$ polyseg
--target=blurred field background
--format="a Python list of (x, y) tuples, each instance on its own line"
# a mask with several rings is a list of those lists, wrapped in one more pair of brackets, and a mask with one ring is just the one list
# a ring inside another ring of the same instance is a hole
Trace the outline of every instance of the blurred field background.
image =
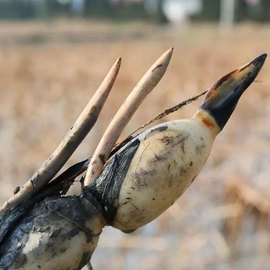
[[(103, 132), (119, 106), (144, 72), (168, 47), (174, 47), (174, 54), (170, 65), (162, 81), (144, 102), (125, 130), (124, 137), (163, 110), (207, 89), (221, 76), (242, 65), (261, 53), (270, 51), (270, 29), (268, 24), (256, 24), (249, 22), (228, 27), (203, 22), (159, 25), (142, 21), (118, 21), (63, 19), (40, 21), (1, 21), (0, 29), (0, 202), (4, 202), (11, 195), (14, 188), (26, 181), (50, 154), (77, 117), (102, 80), (110, 66), (118, 57), (122, 56), (122, 66), (118, 78), (96, 126), (69, 161), (66, 167), (91, 155)], [(129, 235), (119, 232), (112, 228), (105, 228), (92, 261), (94, 269), (145, 270), (155, 269), (182, 270), (270, 269), (270, 239), (269, 235), (270, 193), (269, 170), (270, 154), (269, 146), (270, 134), (270, 86), (269, 71), (270, 65), (268, 60), (258, 78), (241, 99), (235, 112), (215, 143), (212, 153), (203, 171), (184, 195), (167, 211), (154, 222)], [(200, 104), (200, 100), (165, 118), (164, 121), (192, 116)]]

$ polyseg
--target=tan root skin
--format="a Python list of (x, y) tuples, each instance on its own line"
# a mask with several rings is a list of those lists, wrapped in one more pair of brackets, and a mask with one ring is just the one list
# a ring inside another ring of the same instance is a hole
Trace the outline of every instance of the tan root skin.
[(104, 133), (93, 155), (88, 168), (85, 178), (85, 186), (90, 186), (93, 181), (100, 175), (104, 167), (104, 163), (108, 158), (114, 146), (122, 131), (147, 95), (151, 92), (160, 80), (164, 74), (169, 64), (173, 51), (173, 47), (161, 55), (155, 63), (148, 70), (134, 88), (121, 106)]
[(0, 209), (0, 213), (6, 212), (9, 208), (14, 207), (19, 204), (24, 200), (28, 199), (35, 194), (52, 179), (63, 166), (85, 137), (93, 127), (105, 103), (114, 83), (119, 71), (121, 63), (121, 57), (114, 64), (95, 93), (86, 106), (72, 127), (68, 132), (55, 150), (31, 178), (21, 187), (18, 193), (17, 193), (2, 205)]
[[(52, 220), (50, 219), (46, 226), (40, 230), (38, 229), (33, 229), (29, 234), (29, 238), (20, 240), (17, 245), (21, 245), (26, 241), (25, 245), (19, 257), (12, 265), (9, 269), (12, 270), (35, 270), (39, 269), (56, 270), (77, 269), (81, 269), (80, 265), (83, 255), (90, 255), (94, 252), (104, 225), (101, 218), (98, 214), (97, 216), (93, 216), (86, 222), (85, 227), (89, 231), (78, 230), (78, 225), (70, 221), (59, 216), (59, 218)], [(60, 232), (52, 237), (50, 226), (53, 226), (53, 230)]]
[[(173, 121), (159, 125), (143, 133), (138, 137), (141, 143), (132, 161), (120, 191), (118, 210), (112, 226), (126, 232), (132, 231), (148, 223), (153, 220), (161, 214), (174, 203), (177, 198), (187, 189), (201, 170), (205, 163), (210, 153), (215, 138), (219, 131), (219, 129), (211, 116), (206, 112), (202, 111), (198, 111), (192, 119)], [(167, 127), (167, 129), (162, 131), (162, 127)], [(205, 122), (209, 123), (206, 126)], [(157, 129), (157, 131), (150, 131)]]

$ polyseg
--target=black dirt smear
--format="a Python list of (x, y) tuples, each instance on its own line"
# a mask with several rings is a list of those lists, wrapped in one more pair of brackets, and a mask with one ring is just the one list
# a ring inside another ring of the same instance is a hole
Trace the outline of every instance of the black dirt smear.
[(157, 66), (151, 71), (153, 72), (157, 69), (161, 68), (163, 65), (161, 64)]

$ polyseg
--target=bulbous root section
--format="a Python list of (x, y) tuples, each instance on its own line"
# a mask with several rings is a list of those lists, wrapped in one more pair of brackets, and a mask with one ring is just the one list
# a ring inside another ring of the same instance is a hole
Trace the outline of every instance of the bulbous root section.
[(78, 197), (72, 196), (48, 198), (36, 205), (19, 223), (16, 227), (4, 240), (1, 246), (0, 251), (1, 256), (0, 261), (0, 269), (12, 269), (28, 270), (45, 269), (49, 270), (54, 269), (60, 270), (75, 269), (79, 270), (89, 262), (92, 254), (96, 248), (99, 237), (105, 224), (101, 209), (95, 199), (90, 193), (85, 192), (82, 196)]

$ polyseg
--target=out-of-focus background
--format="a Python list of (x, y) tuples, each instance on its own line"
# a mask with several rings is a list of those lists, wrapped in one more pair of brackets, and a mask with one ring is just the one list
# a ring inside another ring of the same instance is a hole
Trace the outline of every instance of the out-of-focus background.
[[(25, 182), (54, 149), (92, 95), (113, 62), (120, 56), (123, 60), (120, 73), (97, 125), (68, 163), (66, 167), (89, 156), (93, 151), (111, 118), (137, 81), (158, 56), (171, 46), (175, 48), (173, 58), (167, 72), (161, 82), (138, 110), (123, 134), (125, 136), (163, 110), (210, 87), (218, 78), (262, 53), (270, 51), (270, 1), (264, 0), (70, 0), (0, 0), (0, 188), (0, 201), (4, 202), (12, 193), (14, 187)], [(270, 127), (270, 65), (267, 61), (257, 80), (244, 95), (231, 119), (216, 141), (211, 155), (203, 171), (184, 195), (167, 211), (155, 221), (131, 234), (126, 235), (112, 228), (106, 228), (100, 238), (99, 246), (93, 257), (92, 262), (95, 269), (140, 270), (161, 269), (176, 270), (225, 269), (270, 269), (270, 239), (269, 235), (270, 193)], [(191, 117), (201, 101), (197, 101), (163, 120)]]

